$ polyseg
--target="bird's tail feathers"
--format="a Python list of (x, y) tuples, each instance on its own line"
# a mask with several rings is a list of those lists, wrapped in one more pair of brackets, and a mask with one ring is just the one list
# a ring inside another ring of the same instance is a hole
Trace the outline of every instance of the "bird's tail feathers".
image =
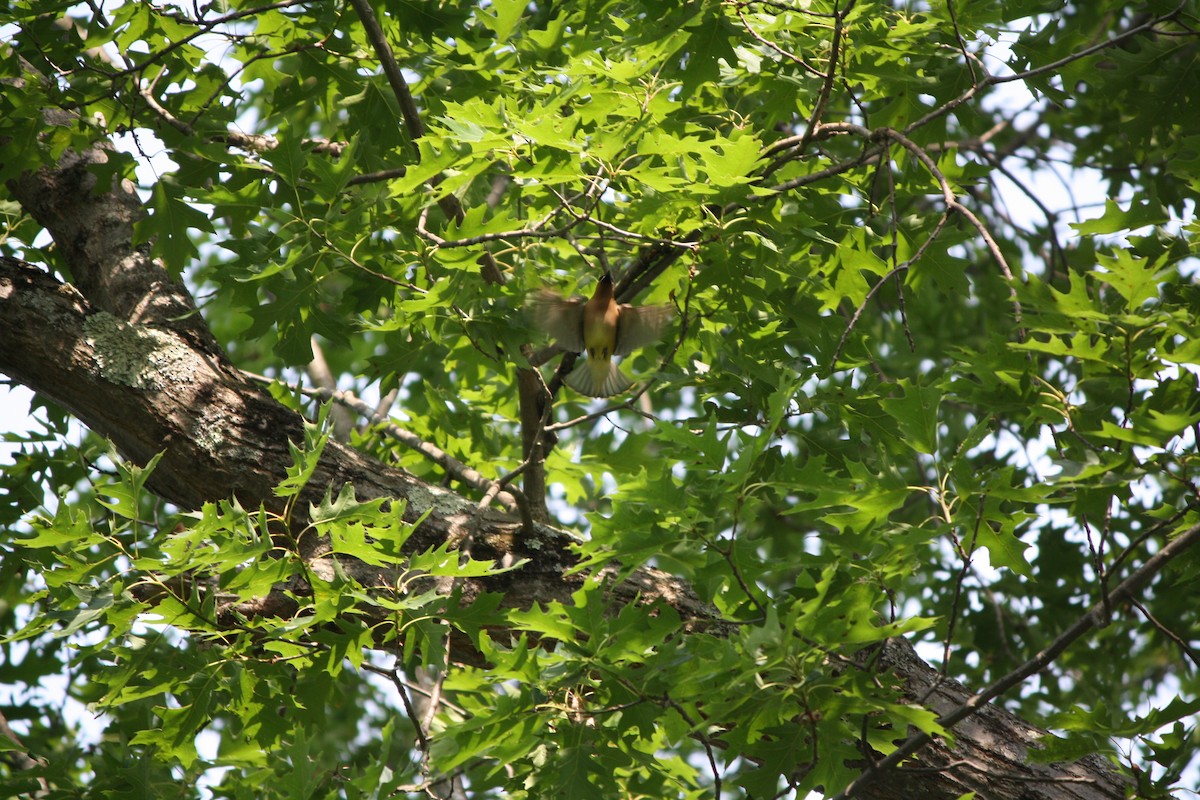
[(633, 385), (632, 380), (620, 370), (618, 365), (611, 360), (588, 358), (581, 360), (574, 370), (564, 378), (564, 383), (581, 394), (592, 397), (608, 397), (622, 393)]

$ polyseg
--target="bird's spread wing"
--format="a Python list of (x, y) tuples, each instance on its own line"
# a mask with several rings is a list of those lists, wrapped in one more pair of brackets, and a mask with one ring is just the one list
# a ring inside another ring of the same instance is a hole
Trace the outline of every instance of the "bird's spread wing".
[(586, 299), (581, 297), (565, 299), (553, 291), (542, 289), (532, 294), (526, 304), (527, 312), (534, 325), (549, 335), (558, 345), (564, 349), (579, 353), (584, 351), (585, 347), (583, 336), (583, 310)]
[(673, 316), (675, 309), (671, 304), (634, 307), (629, 305), (621, 305), (618, 321), (617, 339), (614, 348), (614, 355), (623, 356), (658, 339), (663, 329)]

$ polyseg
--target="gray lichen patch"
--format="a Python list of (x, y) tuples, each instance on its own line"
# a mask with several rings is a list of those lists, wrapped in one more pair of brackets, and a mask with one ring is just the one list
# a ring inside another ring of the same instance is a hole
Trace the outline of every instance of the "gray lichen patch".
[(146, 390), (161, 390), (192, 381), (191, 351), (179, 337), (168, 331), (128, 323), (106, 312), (98, 312), (85, 319), (84, 330), (86, 341), (93, 349), (99, 374), (110, 382)]
[[(237, 426), (239, 422), (235, 415), (215, 403), (210, 403), (202, 406), (190, 433), (197, 446), (213, 456), (218, 456), (227, 450), (227, 431)], [(239, 457), (248, 457), (251, 461), (256, 457), (252, 452)]]
[(447, 490), (435, 486), (414, 484), (406, 491), (408, 508), (419, 515), (431, 510), (435, 515), (442, 517), (460, 513), (468, 513), (472, 510), (473, 506), (459, 496)]

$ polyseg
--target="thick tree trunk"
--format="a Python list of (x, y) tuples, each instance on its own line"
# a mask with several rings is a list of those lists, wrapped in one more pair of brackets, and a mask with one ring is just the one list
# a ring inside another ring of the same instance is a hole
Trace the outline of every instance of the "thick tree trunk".
[[(163, 498), (186, 509), (235, 494), (250, 507), (279, 505), (272, 492), (291, 463), (288, 443), (303, 439), (302, 420), (234, 368), (203, 322), (187, 289), (132, 243), (132, 225), (142, 209), (128, 185), (97, 193), (88, 165), (104, 159), (103, 149), (66, 157), (59, 169), (41, 171), (8, 184), (13, 196), (54, 236), (74, 280), (66, 285), (45, 272), (10, 259), (0, 260), (0, 371), (71, 410), (84, 424), (106, 437), (130, 460), (139, 464), (164, 453), (148, 485)], [(299, 508), (351, 483), (360, 499), (404, 499), (408, 519), (430, 512), (409, 544), (417, 549), (471, 535), (472, 557), (486, 559), (527, 558), (525, 567), (485, 580), (462, 580), (466, 600), (483, 591), (499, 592), (516, 608), (569, 599), (584, 577), (566, 574), (576, 562), (570, 533), (537, 523), (527, 529), (518, 518), (479, 507), (463, 498), (330, 441)], [(1040, 731), (998, 708), (986, 707), (957, 726), (955, 748), (938, 741), (918, 752), (912, 763), (863, 786), (854, 796), (881, 798), (953, 798), (972, 790), (987, 798), (1123, 798), (1127, 787), (1112, 767), (1099, 758), (1066, 765), (1032, 764), (1026, 756)], [(644, 569), (612, 586), (613, 603), (664, 601), (675, 607), (689, 626), (720, 634), (722, 627), (686, 584), (662, 572)], [(958, 684), (943, 680), (903, 642), (888, 642), (878, 663), (901, 678), (911, 698), (939, 712), (961, 705), (971, 694)], [(227, 610), (231, 625), (239, 614), (286, 614), (289, 601), (282, 591), (258, 604)], [(317, 573), (332, 572), (327, 543), (309, 539), (301, 543), (302, 555)], [(341, 566), (368, 586), (383, 576), (365, 565), (350, 563)], [(475, 655), (464, 648), (456, 656), (471, 661)]]

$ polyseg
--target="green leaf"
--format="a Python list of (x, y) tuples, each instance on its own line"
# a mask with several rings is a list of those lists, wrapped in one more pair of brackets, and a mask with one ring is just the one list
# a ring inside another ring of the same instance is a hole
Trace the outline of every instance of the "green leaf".
[(912, 385), (905, 381), (901, 381), (898, 386), (902, 393), (900, 397), (884, 398), (879, 402), (885, 411), (895, 420), (904, 443), (918, 453), (933, 454), (937, 452), (938, 407), (942, 397), (941, 391), (934, 387)]
[(287, 471), (287, 477), (274, 489), (277, 497), (293, 497), (299, 494), (307, 484), (316, 470), (323, 451), (329, 440), (330, 432), (326, 427), (330, 406), (327, 402), (322, 408), (318, 420), (314, 423), (304, 422), (304, 443), (302, 448), (289, 441), (288, 446), (293, 462)]
[(1090, 271), (1091, 275), (1117, 290), (1126, 301), (1125, 308), (1130, 311), (1134, 311), (1142, 307), (1146, 302), (1159, 296), (1159, 284), (1163, 277), (1163, 259), (1138, 259), (1126, 250), (1117, 250), (1110, 256), (1098, 255), (1099, 262), (1103, 269)]
[(110, 499), (98, 498), (97, 502), (125, 519), (136, 520), (140, 517), (139, 505), (145, 494), (144, 486), (165, 453), (161, 452), (151, 458), (144, 468), (123, 460), (117, 460), (118, 480), (105, 487), (104, 492)]
[(1137, 195), (1131, 199), (1127, 210), (1123, 210), (1112, 198), (1105, 201), (1104, 213), (1098, 217), (1069, 225), (1080, 235), (1106, 234), (1133, 230), (1150, 225), (1159, 225), (1168, 222), (1168, 216), (1160, 206), (1142, 195)]

